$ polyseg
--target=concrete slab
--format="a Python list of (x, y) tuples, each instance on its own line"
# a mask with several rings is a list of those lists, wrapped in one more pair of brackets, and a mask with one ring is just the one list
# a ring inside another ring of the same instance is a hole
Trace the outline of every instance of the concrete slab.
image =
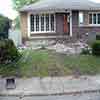
[(52, 77), (40, 78), (36, 78), (20, 79), (16, 79), (16, 89), (10, 90), (6, 90), (5, 85), (5, 79), (0, 79), (0, 95), (49, 95), (60, 94), (73, 93), (90, 92), (94, 92), (99, 91), (100, 93), (100, 83), (97, 81), (100, 80), (100, 76), (81, 76), (81, 77), (76, 79), (70, 76), (71, 77)]

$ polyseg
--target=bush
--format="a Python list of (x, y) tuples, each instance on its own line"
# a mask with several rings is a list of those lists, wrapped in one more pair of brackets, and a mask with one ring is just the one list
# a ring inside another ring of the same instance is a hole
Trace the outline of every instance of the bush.
[(81, 54), (88, 55), (92, 54), (91, 53), (91, 49), (89, 48), (86, 48), (82, 49), (82, 50)]
[(3, 32), (8, 32), (8, 31), (10, 27), (10, 20), (7, 18), (1, 15), (0, 16), (0, 30), (1, 34)]
[(93, 44), (92, 47), (92, 51), (93, 55), (100, 56), (100, 40), (96, 40)]
[(6, 64), (11, 63), (17, 60), (18, 58), (19, 60), (20, 55), (12, 40), (6, 39), (2, 40), (0, 40), (0, 64)]
[(100, 35), (96, 35), (96, 40), (100, 40)]

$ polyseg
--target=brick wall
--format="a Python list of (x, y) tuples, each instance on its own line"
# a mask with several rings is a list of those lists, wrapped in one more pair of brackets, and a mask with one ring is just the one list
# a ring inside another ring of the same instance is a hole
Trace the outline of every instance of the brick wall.
[(27, 13), (23, 12), (21, 12), (20, 15), (20, 23), (22, 36), (22, 40), (24, 40), (28, 38), (28, 24), (27, 17)]

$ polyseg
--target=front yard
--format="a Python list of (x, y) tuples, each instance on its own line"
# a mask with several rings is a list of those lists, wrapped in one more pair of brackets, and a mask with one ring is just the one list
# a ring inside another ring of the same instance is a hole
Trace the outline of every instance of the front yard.
[(22, 77), (29, 77), (38, 76), (42, 77), (47, 76), (61, 76), (74, 75), (78, 74), (79, 75), (91, 75), (100, 74), (100, 57), (98, 57), (90, 55), (66, 55), (58, 53), (54, 52), (56, 51), (46, 50), (38, 50), (34, 51), (30, 50), (26, 50), (23, 52), (23, 56), (18, 63), (19, 64), (14, 64), (7, 66), (9, 65), (0, 65), (0, 74), (4, 76), (12, 75), (16, 75)]

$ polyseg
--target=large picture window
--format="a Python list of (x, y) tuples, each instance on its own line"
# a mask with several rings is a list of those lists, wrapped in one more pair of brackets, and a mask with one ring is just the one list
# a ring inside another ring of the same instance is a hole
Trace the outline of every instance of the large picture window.
[(54, 31), (54, 16), (55, 15), (51, 14), (51, 30)]
[(41, 15), (41, 31), (44, 31), (44, 15)]
[(96, 25), (100, 25), (100, 13), (89, 13), (89, 24)]
[(36, 15), (36, 31), (39, 31), (39, 15)]
[(31, 32), (55, 32), (55, 15), (53, 14), (45, 14), (37, 15), (39, 14), (35, 15), (31, 14), (30, 17), (30, 23), (31, 27), (30, 25), (31, 30), (30, 28)]
[(31, 24), (30, 22), (31, 26), (31, 31), (34, 31), (34, 16), (32, 14), (30, 17), (31, 21), (30, 19)]
[(49, 14), (47, 14), (46, 17), (46, 31), (49, 31), (49, 25), (50, 21), (49, 18)]

